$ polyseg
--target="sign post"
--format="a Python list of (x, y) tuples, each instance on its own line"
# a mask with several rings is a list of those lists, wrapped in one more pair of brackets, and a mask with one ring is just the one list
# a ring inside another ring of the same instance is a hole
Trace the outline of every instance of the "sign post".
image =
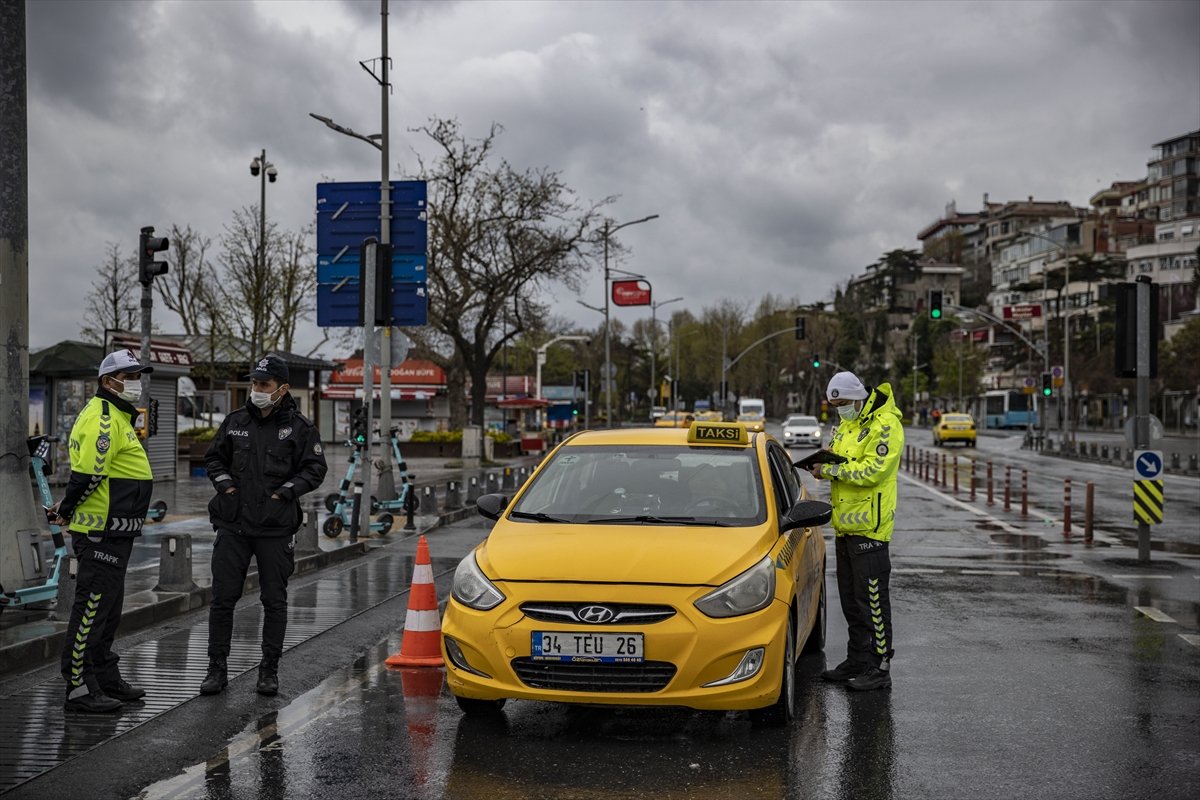
[[(1149, 449), (1150, 443), (1149, 382), (1151, 369), (1151, 337), (1158, 333), (1151, 331), (1151, 288), (1150, 275), (1141, 275), (1136, 282), (1136, 391), (1135, 450)], [(1148, 563), (1150, 559), (1150, 529), (1147, 520), (1139, 517), (1138, 522), (1138, 563)], [(1135, 470), (1139, 461), (1147, 460), (1146, 454), (1135, 460)], [(1161, 452), (1157, 457), (1158, 471), (1161, 472)], [(1162, 496), (1160, 487), (1159, 498), (1160, 509)], [(1147, 465), (1152, 466), (1152, 458)], [(1161, 479), (1157, 483), (1161, 488)]]

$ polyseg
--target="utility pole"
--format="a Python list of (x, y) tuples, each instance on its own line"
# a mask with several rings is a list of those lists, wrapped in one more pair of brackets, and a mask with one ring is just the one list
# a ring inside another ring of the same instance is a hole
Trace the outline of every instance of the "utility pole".
[(39, 576), (32, 558), (40, 529), (30, 482), (30, 464), (27, 446), (29, 381), (28, 308), (28, 167), (26, 46), (26, 2), (0, 3), (0, 141), (4, 142), (5, 157), (0, 159), (0, 333), (6, 345), (0, 392), (0, 520), (0, 580), (6, 589), (22, 588)]
[[(380, 203), (380, 241), (386, 258), (391, 258), (390, 235), (391, 213), (389, 151), (389, 100), (388, 5), (387, 0), (381, 0), (381, 77), (379, 81), (381, 90), (381, 180)], [(381, 310), (388, 323), (382, 327), (380, 346), (381, 398), (381, 416), (380, 420), (382, 475), (391, 475), (391, 453), (390, 440), (391, 418), (391, 396), (390, 377), (392, 349), (391, 309)], [(380, 500), (395, 499), (394, 478), (388, 486), (380, 488)], [(390, 261), (384, 271), (390, 285), (392, 272)], [(390, 490), (385, 497), (385, 489)]]
[[(1136, 413), (1134, 427), (1135, 450), (1148, 450), (1151, 444), (1150, 433), (1149, 384), (1152, 360), (1151, 349), (1151, 336), (1157, 336), (1157, 331), (1151, 331), (1151, 311), (1152, 287), (1149, 275), (1139, 275), (1136, 284)], [(1138, 562), (1144, 564), (1149, 563), (1151, 554), (1149, 525), (1139, 517), (1138, 522)]]

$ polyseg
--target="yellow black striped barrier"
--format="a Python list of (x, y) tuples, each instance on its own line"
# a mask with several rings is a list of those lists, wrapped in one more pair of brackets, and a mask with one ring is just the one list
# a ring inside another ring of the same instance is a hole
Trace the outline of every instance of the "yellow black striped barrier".
[(1160, 478), (1152, 480), (1134, 480), (1134, 520), (1147, 524), (1158, 524), (1163, 522), (1163, 482)]

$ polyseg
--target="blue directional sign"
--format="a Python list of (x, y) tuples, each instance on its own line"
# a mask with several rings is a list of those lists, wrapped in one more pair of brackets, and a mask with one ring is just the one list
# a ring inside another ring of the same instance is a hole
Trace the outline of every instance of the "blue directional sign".
[(1155, 480), (1161, 477), (1163, 466), (1163, 460), (1161, 451), (1147, 450), (1136, 450), (1134, 456), (1134, 467), (1136, 479), (1141, 480)]
[[(366, 239), (380, 239), (380, 184), (376, 182), (346, 182), (317, 184), (317, 321), (319, 326), (356, 326), (362, 324), (358, 315), (360, 288), (360, 247)], [(428, 241), (426, 213), (427, 185), (424, 181), (390, 181), (390, 216), (389, 237), (393, 247), (391, 296), (394, 324), (400, 326), (427, 325), (426, 265)]]

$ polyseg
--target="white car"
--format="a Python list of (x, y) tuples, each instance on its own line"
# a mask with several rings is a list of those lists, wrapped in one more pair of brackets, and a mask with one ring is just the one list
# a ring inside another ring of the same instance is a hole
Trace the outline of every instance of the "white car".
[(819, 448), (822, 444), (822, 430), (818, 421), (814, 416), (798, 415), (789, 415), (783, 424), (783, 442), (786, 447), (810, 447)]

